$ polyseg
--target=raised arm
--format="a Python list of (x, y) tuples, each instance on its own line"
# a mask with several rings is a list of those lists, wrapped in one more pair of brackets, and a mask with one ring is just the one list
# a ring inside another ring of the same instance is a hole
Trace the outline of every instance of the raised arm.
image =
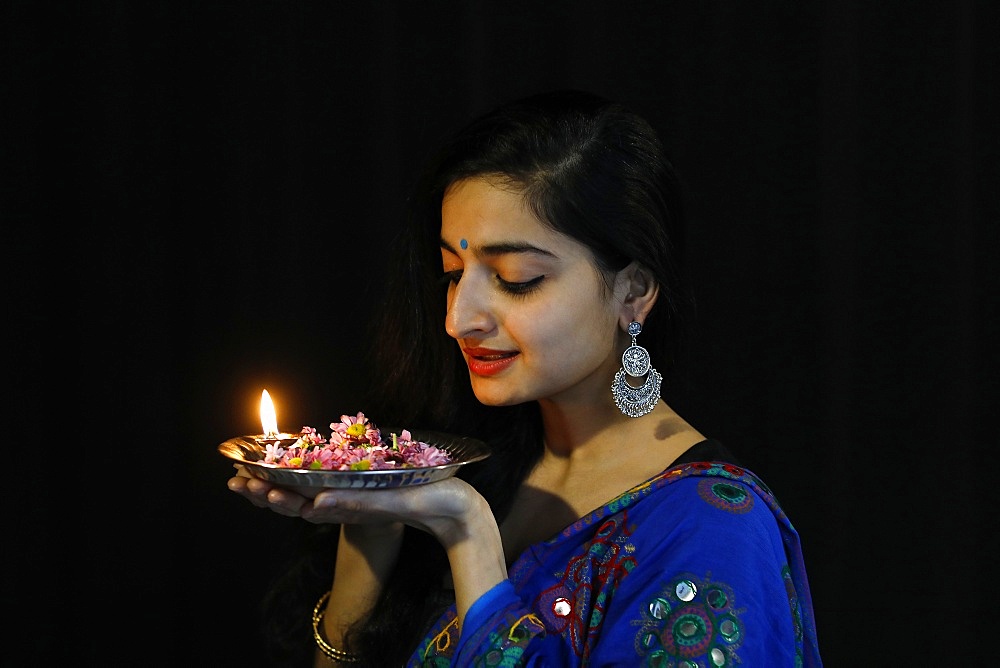
[[(431, 484), (397, 489), (363, 490), (337, 489), (323, 492), (311, 503), (304, 505), (301, 510), (302, 517), (308, 521), (370, 526), (388, 522), (401, 522), (434, 535), (445, 549), (450, 563), (460, 624), (469, 607), (480, 596), (507, 577), (502, 544), (498, 527), (486, 500), (462, 479), (451, 478)], [(368, 556), (385, 566), (386, 558)]]
[[(344, 648), (344, 637), (349, 627), (369, 614), (399, 556), (404, 523), (430, 533), (442, 544), (448, 557), (455, 590), (459, 624), (463, 622), (468, 609), (479, 597), (507, 578), (502, 542), (497, 524), (488, 503), (475, 489), (457, 477), (429, 484), (395, 489), (332, 489), (321, 492), (313, 499), (244, 474), (230, 479), (229, 488), (247, 498), (256, 505), (290, 517), (299, 517), (315, 524), (329, 523), (342, 525), (334, 575), (329, 596), (319, 610), (323, 613), (320, 628), (323, 640), (336, 649)], [(317, 649), (316, 666), (330, 666), (330, 660)]]

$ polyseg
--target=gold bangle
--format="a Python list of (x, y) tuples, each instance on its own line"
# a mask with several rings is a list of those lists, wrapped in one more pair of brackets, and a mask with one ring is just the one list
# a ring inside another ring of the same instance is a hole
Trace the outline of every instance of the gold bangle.
[(334, 661), (344, 663), (357, 663), (361, 660), (358, 656), (336, 648), (329, 644), (322, 635), (320, 631), (320, 625), (325, 613), (325, 605), (330, 595), (330, 591), (326, 591), (320, 598), (314, 608), (312, 616), (312, 622), (313, 634), (316, 644), (326, 657)]

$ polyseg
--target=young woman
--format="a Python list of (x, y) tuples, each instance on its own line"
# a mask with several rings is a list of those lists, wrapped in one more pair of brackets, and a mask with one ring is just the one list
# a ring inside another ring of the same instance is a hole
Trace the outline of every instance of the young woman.
[(820, 666), (809, 589), (796, 532), (764, 483), (662, 401), (660, 387), (686, 306), (678, 255), (682, 221), (678, 182), (655, 133), (645, 121), (618, 104), (581, 92), (555, 92), (509, 103), (472, 122), (455, 136), (429, 171), (404, 236), (377, 330), (378, 384), (364, 412), (381, 423), (474, 436), (490, 444), (492, 456), (441, 482), (393, 490), (325, 490), (312, 499), (242, 474), (231, 479), (228, 487), (258, 505), (318, 526), (299, 565), (273, 584), (267, 629), (276, 635), (275, 653), (308, 652), (308, 663), (383, 666), (505, 665), (568, 666)]

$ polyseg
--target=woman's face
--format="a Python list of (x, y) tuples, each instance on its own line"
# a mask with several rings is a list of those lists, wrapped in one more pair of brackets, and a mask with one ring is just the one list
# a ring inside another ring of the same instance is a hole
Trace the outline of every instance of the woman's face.
[(448, 276), (446, 332), (458, 342), (469, 368), (472, 386), (477, 398), (486, 405), (510, 405), (538, 399), (592, 406), (595, 401), (611, 404), (610, 383), (620, 363), (618, 321), (627, 286), (623, 280), (616, 281), (612, 293), (601, 276), (590, 251), (577, 241), (542, 224), (525, 205), (520, 195), (493, 185), (488, 179), (476, 178), (454, 183), (445, 194), (442, 206), (441, 250), (444, 271)]

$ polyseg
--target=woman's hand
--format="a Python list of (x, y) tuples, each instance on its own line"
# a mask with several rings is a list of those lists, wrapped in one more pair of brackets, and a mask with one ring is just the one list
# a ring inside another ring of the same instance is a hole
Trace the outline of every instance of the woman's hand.
[(303, 504), (299, 509), (302, 518), (312, 522), (333, 522), (350, 526), (389, 523), (402, 523), (428, 532), (435, 536), (447, 551), (456, 595), (456, 601), (460, 626), (469, 607), (480, 596), (507, 577), (503, 547), (498, 526), (488, 503), (473, 487), (460, 478), (454, 477), (423, 485), (388, 489), (330, 489), (319, 493), (313, 501)]
[(279, 514), (291, 517), (300, 517), (303, 506), (310, 500), (307, 496), (290, 489), (283, 488), (273, 483), (255, 477), (250, 474), (241, 466), (237, 466), (237, 473), (228, 480), (227, 484), (229, 489), (247, 499), (254, 505), (261, 508), (267, 508)]
[(423, 530), (435, 536), (447, 552), (454, 584), (460, 624), (472, 602), (506, 577), (505, 559), (498, 526), (487, 501), (469, 484), (457, 477), (417, 486), (380, 489), (325, 489), (311, 499), (299, 492), (251, 477), (247, 472), (242, 471), (229, 480), (229, 488), (259, 506), (287, 516), (299, 517), (313, 523), (341, 524), (363, 534), (380, 533), (403, 524)]
[(432, 483), (408, 487), (369, 489), (332, 488), (320, 490), (285, 487), (254, 477), (240, 467), (238, 473), (228, 481), (229, 489), (241, 495), (255, 505), (289, 517), (299, 517), (313, 523), (372, 525), (400, 522), (428, 532), (437, 537), (446, 548), (462, 537), (470, 524), (481, 524), (485, 520), (495, 523), (488, 505), (478, 492), (464, 481), (455, 477)]
[(446, 548), (461, 536), (465, 526), (482, 520), (484, 514), (495, 523), (488, 505), (478, 492), (463, 480), (454, 477), (432, 483), (408, 487), (375, 489), (327, 489), (319, 493), (311, 502), (300, 507), (301, 516), (308, 521), (318, 523), (361, 524), (399, 522), (423, 530), (437, 537)]

